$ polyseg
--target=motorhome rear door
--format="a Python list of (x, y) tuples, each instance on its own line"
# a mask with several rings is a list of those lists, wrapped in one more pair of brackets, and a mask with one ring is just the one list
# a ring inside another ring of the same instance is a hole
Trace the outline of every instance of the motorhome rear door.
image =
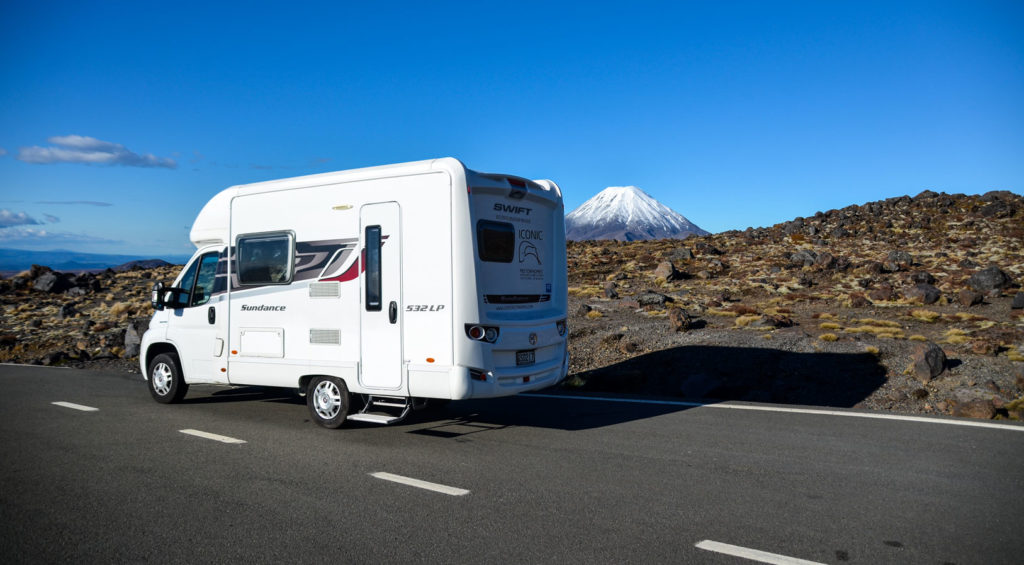
[(361, 287), (361, 359), (360, 382), (365, 387), (392, 390), (399, 390), (403, 385), (402, 338), (402, 280), (401, 264), (402, 242), (400, 227), (400, 208), (397, 202), (367, 204), (361, 208), (360, 217), (361, 238), (365, 264)]

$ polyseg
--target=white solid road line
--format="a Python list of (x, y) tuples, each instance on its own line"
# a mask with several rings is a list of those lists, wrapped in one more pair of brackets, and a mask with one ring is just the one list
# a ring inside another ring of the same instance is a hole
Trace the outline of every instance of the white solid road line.
[(810, 561), (738, 546), (708, 540), (704, 540), (694, 545), (698, 548), (705, 550), (734, 556), (754, 561), (776, 565), (824, 565), (818, 562)]
[(1024, 432), (1024, 426), (964, 419), (954, 419), (935, 417), (925, 417), (891, 414), (869, 413), (836, 410), (791, 408), (785, 407), (735, 404), (723, 403), (707, 403), (680, 401), (635, 399), (606, 397), (575, 396), (548, 394), (523, 393), (518, 396), (546, 398), (644, 404), (676, 406), (695, 408), (710, 408), (821, 415), (917, 422), (924, 423), (1007, 430), (1011, 431)]
[(179, 430), (181, 433), (194, 436), (230, 444), (243, 444), (247, 441), (220, 435), (192, 429), (185, 429), (183, 430)]
[(94, 411), (98, 411), (98, 408), (67, 402), (60, 401), (58, 402), (52, 402), (53, 405), (59, 406), (76, 410), (89, 412)]
[(374, 472), (369, 475), (384, 480), (424, 489), (454, 496), (463, 496), (471, 492), (468, 490), (462, 489), (425, 481), (384, 472)]

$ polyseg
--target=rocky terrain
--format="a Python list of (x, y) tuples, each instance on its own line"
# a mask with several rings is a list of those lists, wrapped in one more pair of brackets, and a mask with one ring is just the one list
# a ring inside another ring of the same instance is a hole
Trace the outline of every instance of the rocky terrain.
[(1006, 191), (973, 196), (926, 193), (825, 212), (777, 225), (685, 239), (638, 242), (593, 241), (569, 243), (571, 377), (565, 386), (590, 391), (645, 394), (707, 400), (731, 400), (850, 407), (913, 413), (942, 413), (968, 417), (1024, 419), (1024, 292), (1018, 293), (1024, 274), (1024, 198)]
[[(955, 415), (962, 417), (1024, 419), (1024, 241), (1024, 198), (1006, 191), (973, 196), (925, 193), (819, 213), (778, 225), (679, 240), (569, 242), (571, 375), (563, 387), (573, 390), (717, 401), (732, 400)], [(149, 292), (154, 281), (172, 282), (179, 266), (71, 276), (36, 267), (0, 282), (0, 361), (99, 367), (137, 372), (138, 341), (150, 317)]]

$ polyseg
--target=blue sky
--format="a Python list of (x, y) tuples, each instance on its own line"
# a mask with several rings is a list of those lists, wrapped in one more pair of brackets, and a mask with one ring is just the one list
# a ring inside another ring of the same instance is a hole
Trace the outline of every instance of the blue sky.
[(1024, 8), (1022, 2), (854, 2), (487, 3), (157, 3), (6, 2), (0, 12), (0, 247), (162, 255), (189, 254), (188, 228), (207, 198), (230, 185), (312, 173), (452, 155), (477, 170), (553, 179), (563, 188), (568, 212), (608, 185), (634, 184), (711, 232), (768, 225), (819, 211), (927, 190), (973, 193), (1024, 189)]

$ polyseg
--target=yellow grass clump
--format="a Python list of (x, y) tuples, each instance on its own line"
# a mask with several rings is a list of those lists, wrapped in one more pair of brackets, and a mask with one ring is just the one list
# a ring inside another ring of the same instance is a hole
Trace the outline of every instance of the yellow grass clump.
[(876, 356), (880, 356), (880, 351), (878, 347), (873, 346), (869, 346), (865, 348), (866, 352)]
[(710, 308), (705, 312), (710, 315), (728, 317), (737, 317), (740, 315), (736, 312), (731, 311)]
[(909, 312), (912, 318), (928, 323), (933, 323), (941, 317), (940, 313), (928, 310), (920, 309), (916, 309)]
[(836, 334), (830, 333), (820, 334), (819, 339), (828, 342), (835, 342), (840, 338)]
[(908, 339), (913, 341), (922, 342), (926, 342), (928, 341), (927, 337), (923, 336), (924, 335), (914, 334), (916, 335), (911, 335)]
[(743, 315), (735, 318), (735, 325), (738, 327), (745, 327), (749, 325), (753, 322), (758, 320), (762, 317), (759, 315)]
[(880, 320), (868, 318), (855, 320), (853, 321), (863, 325), (879, 327), (898, 328), (902, 328), (902, 326), (899, 322), (886, 320)]
[(603, 317), (603, 315), (600, 311), (596, 310), (592, 310), (586, 314), (586, 317), (590, 319), (596, 319), (602, 317)]
[(943, 342), (949, 344), (963, 344), (969, 342), (970, 340), (966, 331), (957, 328), (953, 328), (945, 332)]
[(826, 322), (819, 325), (820, 328), (826, 330), (839, 330), (843, 327), (836, 323), (832, 322)]

